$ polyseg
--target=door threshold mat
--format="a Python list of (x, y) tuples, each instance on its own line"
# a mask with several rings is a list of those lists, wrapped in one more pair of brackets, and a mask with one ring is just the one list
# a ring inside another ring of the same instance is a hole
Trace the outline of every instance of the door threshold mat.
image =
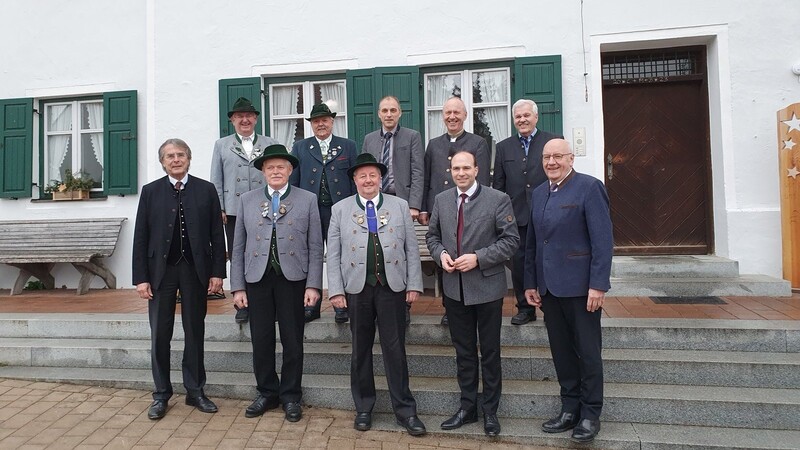
[(695, 305), (723, 305), (728, 303), (719, 297), (713, 296), (695, 296), (691, 297), (669, 296), (664, 297), (650, 297), (653, 302), (657, 304)]

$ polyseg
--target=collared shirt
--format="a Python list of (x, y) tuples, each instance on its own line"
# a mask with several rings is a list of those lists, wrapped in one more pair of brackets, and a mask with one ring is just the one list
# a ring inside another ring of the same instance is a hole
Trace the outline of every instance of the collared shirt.
[(554, 183), (555, 182), (550, 181), (549, 184), (551, 191), (552, 189), (552, 185), (555, 184), (558, 186), (556, 189), (560, 188), (560, 184), (566, 179), (569, 177), (573, 170), (572, 167), (567, 174), (561, 179)]
[(457, 209), (460, 205), (461, 201), (460, 195), (463, 193), (466, 193), (468, 197), (463, 202), (468, 203), (473, 195), (474, 195), (478, 188), (478, 184), (476, 180), (471, 187), (466, 190), (468, 191), (462, 192), (459, 187), (457, 190), (456, 205)]
[[(518, 137), (522, 144), (524, 148), (525, 154), (527, 156), (529, 151), (530, 143), (531, 143), (533, 138), (538, 131), (538, 129), (534, 128), (532, 132), (529, 136), (525, 137), (518, 133)], [(522, 143), (523, 139), (526, 142)]]
[(188, 173), (180, 180), (178, 180), (170, 176), (168, 176), (168, 178), (170, 182), (173, 186), (173, 188), (178, 181), (182, 181), (182, 185), (181, 190), (185, 189), (186, 184), (188, 181)]
[(360, 206), (366, 208), (367, 201), (372, 201), (376, 210), (376, 214), (377, 213), (377, 209), (380, 204), (380, 199), (381, 194), (379, 193), (378, 195), (371, 199), (367, 199), (358, 194), (358, 197), (360, 202)]
[(455, 142), (460, 136), (464, 134), (465, 130), (463, 128), (459, 133), (455, 135), (450, 135), (448, 132), (447, 134), (450, 141), (451, 142)]
[[(285, 195), (288, 188), (288, 182), (287, 184), (282, 187), (283, 188), (278, 189), (279, 194), (282, 199), (284, 195)], [(273, 189), (269, 186), (267, 186), (269, 197), (271, 199), (273, 195), (275, 190)]]
[[(236, 133), (248, 158), (252, 159), (253, 149), (255, 141), (255, 133), (249, 136), (243, 136)], [(249, 138), (246, 141), (245, 138)]]

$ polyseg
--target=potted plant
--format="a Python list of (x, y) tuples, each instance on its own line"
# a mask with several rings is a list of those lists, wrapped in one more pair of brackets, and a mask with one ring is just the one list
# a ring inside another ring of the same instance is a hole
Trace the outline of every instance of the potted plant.
[(78, 172), (77, 177), (73, 175), (72, 170), (66, 169), (64, 175), (64, 180), (51, 180), (45, 188), (45, 192), (52, 194), (53, 200), (80, 200), (89, 199), (90, 195), (90, 191), (94, 184), (94, 180), (89, 175), (84, 172)]

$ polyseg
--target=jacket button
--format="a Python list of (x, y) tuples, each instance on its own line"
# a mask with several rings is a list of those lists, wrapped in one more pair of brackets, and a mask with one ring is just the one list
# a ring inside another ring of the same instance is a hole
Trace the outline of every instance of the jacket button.
[(253, 255), (255, 257), (259, 256), (258, 255), (258, 252), (254, 252)]
[(257, 235), (256, 238), (257, 241), (260, 241), (261, 239), (261, 237)]
[(293, 256), (295, 254), (294, 251), (290, 251), (289, 254), (289, 255)]
[(532, 186), (530, 184), (526, 184), (526, 187), (529, 188)]
[(351, 247), (352, 251), (356, 251), (356, 247), (354, 246)]
[(353, 262), (351, 262), (351, 267), (355, 267), (355, 263)]
[(333, 165), (332, 167), (331, 165), (330, 170), (333, 171), (334, 169)]
[(449, 167), (447, 170), (446, 168), (446, 172), (450, 172), (450, 171)]
[(523, 175), (527, 174), (527, 171), (523, 171)]
[(237, 177), (236, 181), (239, 182), (241, 181), (241, 179)]
[(240, 192), (239, 194), (237, 191), (236, 196), (240, 196)]
[(293, 241), (293, 236), (291, 235), (287, 238), (291, 241)]
[(444, 182), (445, 185), (448, 185), (449, 183), (446, 179)]
[(544, 240), (544, 244), (548, 244), (548, 240)]
[(167, 255), (166, 254), (162, 256), (164, 257), (162, 258), (167, 259)]
[(339, 191), (337, 191), (337, 195), (341, 196), (341, 192)]
[(317, 168), (312, 168), (312, 172), (317, 172)]
[(336, 178), (333, 180), (336, 184), (338, 181), (338, 179)]
[(310, 184), (314, 184), (315, 182), (315, 180), (311, 180), (310, 183)]
[(172, 212), (175, 212), (177, 210), (174, 208), (173, 207)]
[(395, 260), (394, 263), (396, 266), (399, 262), (399, 260)]
[(448, 160), (452, 160), (452, 156), (448, 156), (447, 160), (448, 158)]
[(527, 160), (527, 158), (525, 157), (521, 160), (524, 162), (528, 161)]

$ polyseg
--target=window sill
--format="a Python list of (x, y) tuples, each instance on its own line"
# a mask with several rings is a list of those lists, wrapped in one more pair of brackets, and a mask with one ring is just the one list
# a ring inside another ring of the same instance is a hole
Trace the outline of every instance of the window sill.
[(31, 199), (31, 203), (63, 203), (68, 204), (85, 202), (102, 201), (107, 200), (108, 196), (101, 195), (97, 196), (93, 196), (88, 199), (78, 200), (54, 200), (50, 198)]

